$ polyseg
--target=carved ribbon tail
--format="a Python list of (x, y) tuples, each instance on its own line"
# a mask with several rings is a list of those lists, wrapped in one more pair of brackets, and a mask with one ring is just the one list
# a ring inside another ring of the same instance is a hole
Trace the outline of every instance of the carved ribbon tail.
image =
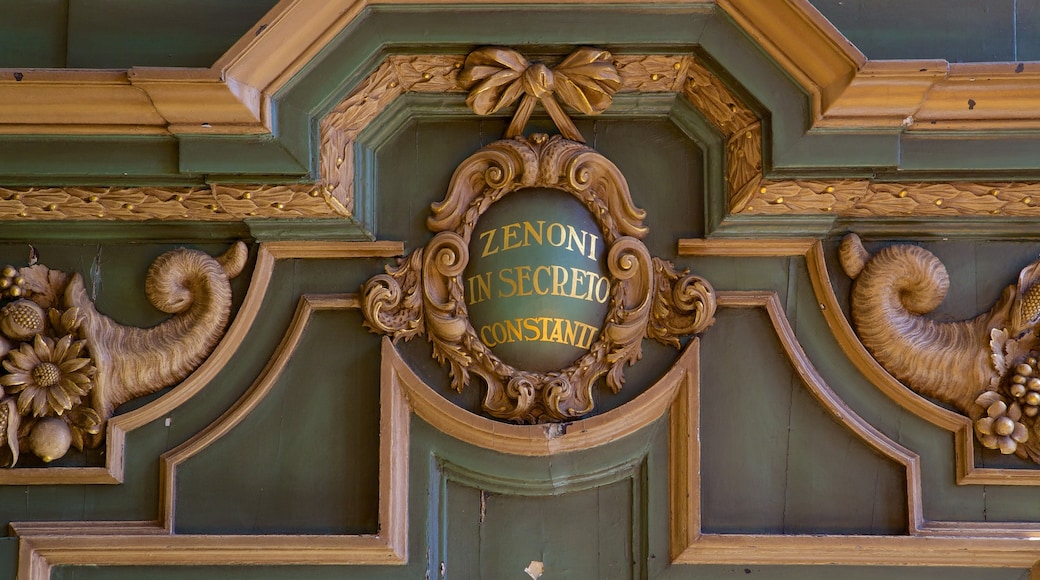
[(520, 103), (506, 133), (507, 138), (521, 136), (537, 102), (541, 103), (565, 138), (584, 143), (584, 139), (556, 99), (586, 115), (600, 114), (610, 106), (613, 94), (621, 87), (621, 81), (608, 51), (587, 47), (580, 48), (570, 54), (554, 70), (541, 63), (531, 64), (516, 51), (499, 47), (485, 47), (472, 52), (467, 58), (458, 79), (460, 86), (471, 89), (466, 103), (479, 115), (492, 114), (520, 99)]

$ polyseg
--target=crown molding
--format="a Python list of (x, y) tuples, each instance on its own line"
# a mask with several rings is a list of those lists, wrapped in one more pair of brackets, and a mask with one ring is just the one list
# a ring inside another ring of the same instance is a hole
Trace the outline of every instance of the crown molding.
[[(138, 67), (123, 71), (112, 70), (0, 69), (0, 134), (239, 135), (272, 133), (275, 95), (371, 6), (447, 4), (440, 0), (282, 0), (209, 68), (162, 68)], [(887, 129), (901, 131), (1000, 131), (1040, 127), (1040, 63), (987, 63), (951, 64), (942, 60), (900, 61), (870, 61), (806, 0), (680, 0), (669, 4), (716, 7), (742, 29), (811, 97), (812, 129)], [(541, 5), (544, 1), (455, 0), (452, 4), (509, 5)], [(585, 0), (560, 0), (551, 5), (626, 4)]]

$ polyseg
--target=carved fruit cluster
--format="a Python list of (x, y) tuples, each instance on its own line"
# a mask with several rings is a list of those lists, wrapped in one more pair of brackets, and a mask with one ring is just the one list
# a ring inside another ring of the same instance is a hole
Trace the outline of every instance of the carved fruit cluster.
[(976, 435), (983, 446), (990, 449), (998, 449), (1004, 454), (1011, 454), (1017, 451), (1019, 444), (1025, 444), (1029, 439), (1029, 429), (1020, 421), (1022, 417), (1022, 409), (1018, 403), (1014, 402), (1009, 406), (1000, 393), (993, 391), (987, 391), (976, 399), (976, 403), (985, 409), (986, 414), (975, 422)]
[(31, 266), (20, 271), (7, 265), (0, 272), (0, 362), (4, 372), (0, 376), (0, 408), (5, 410), (7, 419), (0, 427), (0, 467), (16, 463), (19, 449), (31, 451), (46, 462), (62, 457), (72, 445), (81, 450), (90, 436), (100, 432), (102, 419), (88, 402), (96, 371), (86, 341), (80, 334), (82, 319), (78, 308), (61, 309), (54, 307), (65, 284), (65, 276), (41, 266)]
[(0, 272), (0, 293), (7, 298), (16, 298), (21, 297), (24, 293), (25, 280), (14, 266), (7, 265)]
[(1032, 418), (1040, 414), (1040, 379), (1037, 375), (1037, 358), (1031, 356), (1015, 367), (1008, 386), (1008, 392), (1021, 407), (1024, 415)]

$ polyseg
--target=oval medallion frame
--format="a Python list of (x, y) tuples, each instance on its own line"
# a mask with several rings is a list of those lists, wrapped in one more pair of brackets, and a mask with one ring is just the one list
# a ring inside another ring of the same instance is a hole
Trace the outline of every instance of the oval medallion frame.
[[(363, 307), (369, 329), (407, 340), (425, 331), (438, 361), (449, 365), (452, 387), (461, 392), (475, 373), (488, 385), (482, 408), (489, 414), (500, 419), (530, 423), (572, 420), (593, 411), (593, 386), (604, 375), (608, 386), (616, 393), (624, 384), (623, 367), (641, 358), (641, 341), (645, 335), (678, 346), (678, 336), (703, 331), (713, 320), (716, 300), (709, 284), (701, 278), (677, 273), (669, 262), (652, 257), (641, 239), (648, 235), (644, 211), (634, 206), (625, 177), (613, 163), (587, 145), (560, 137), (538, 134), (493, 142), (464, 160), (454, 171), (445, 200), (434, 204), (426, 227), (435, 234), (427, 246), (365, 283)], [(469, 321), (464, 292), (463, 274), (469, 261), (469, 242), (481, 215), (500, 199), (516, 191), (536, 187), (568, 192), (584, 205), (599, 226), (607, 249), (606, 264), (611, 286), (608, 311), (599, 335), (586, 353), (569, 366), (551, 372), (533, 372), (506, 364), (482, 341)]]

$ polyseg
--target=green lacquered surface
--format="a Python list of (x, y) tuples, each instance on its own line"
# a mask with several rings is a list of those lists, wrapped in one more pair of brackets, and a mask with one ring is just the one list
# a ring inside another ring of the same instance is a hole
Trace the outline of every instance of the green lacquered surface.
[(706, 531), (720, 533), (817, 533), (900, 534), (906, 532), (905, 469), (877, 454), (850, 432), (837, 424), (823, 409), (792, 370), (763, 310), (722, 311), (714, 328), (704, 336), (702, 358), (701, 419), (703, 527)]
[(65, 66), (68, 11), (68, 0), (44, 0), (28, 3), (11, 0), (4, 0), (0, 5), (0, 68), (60, 68)]
[[(180, 136), (179, 167), (180, 172), (188, 174), (232, 174), (236, 173), (270, 175), (290, 174), (307, 175), (306, 165), (295, 159), (272, 136), (217, 137), (203, 136)], [(229, 165), (229, 160), (238, 161)]]
[(178, 533), (373, 534), (377, 532), (379, 407), (378, 402), (378, 337), (353, 337), (361, 326), (360, 312), (329, 311), (314, 314), (291, 360), (266, 398), (238, 427), (179, 467), (176, 492)]
[(178, 142), (172, 137), (47, 136), (3, 135), (0, 139), (0, 180), (9, 185), (43, 183), (49, 185), (72, 182), (78, 183), (98, 177), (117, 183), (124, 183), (128, 180), (155, 179), (178, 174), (177, 161)]
[[(944, 59), (951, 62), (1016, 61), (1016, 12), (1036, 7), (1037, 3), (1031, 0), (1000, 0), (981, 2), (970, 0), (953, 0), (940, 3), (887, 0), (868, 2), (841, 0), (811, 0), (812, 4), (870, 59)], [(1023, 40), (1036, 30), (1022, 22), (1017, 31)]]
[(132, 0), (68, 0), (68, 58), (65, 66), (72, 68), (126, 68), (137, 66), (209, 67), (234, 43), (257, 25), (262, 16), (276, 3), (272, 0), (178, 0), (171, 2), (139, 2)]
[[(225, 0), (215, 1), (183, 0), (161, 3), (130, 2), (121, 0), (51, 0), (27, 4), (10, 1), (0, 3), (0, 20), (10, 29), (0, 36), (0, 67), (26, 67), (125, 68), (131, 66), (209, 66), (239, 38), (262, 24), (262, 15), (275, 4), (270, 0)], [(936, 58), (955, 62), (1036, 60), (1037, 1), (1031, 0), (1004, 0), (982, 3), (960, 0), (938, 6), (928, 2), (859, 2), (832, 0), (811, 0), (811, 4), (871, 59), (907, 59)], [(583, 28), (558, 26), (556, 31), (580, 35)]]
[(611, 284), (606, 265), (607, 245), (604, 234), (588, 209), (567, 191), (533, 188), (512, 192), (489, 208), (480, 218), (471, 234), (468, 266), (463, 274), (465, 299), (471, 323), (486, 344), (507, 363), (524, 370), (547, 372), (565, 368), (587, 352), (603, 324), (611, 294)]

